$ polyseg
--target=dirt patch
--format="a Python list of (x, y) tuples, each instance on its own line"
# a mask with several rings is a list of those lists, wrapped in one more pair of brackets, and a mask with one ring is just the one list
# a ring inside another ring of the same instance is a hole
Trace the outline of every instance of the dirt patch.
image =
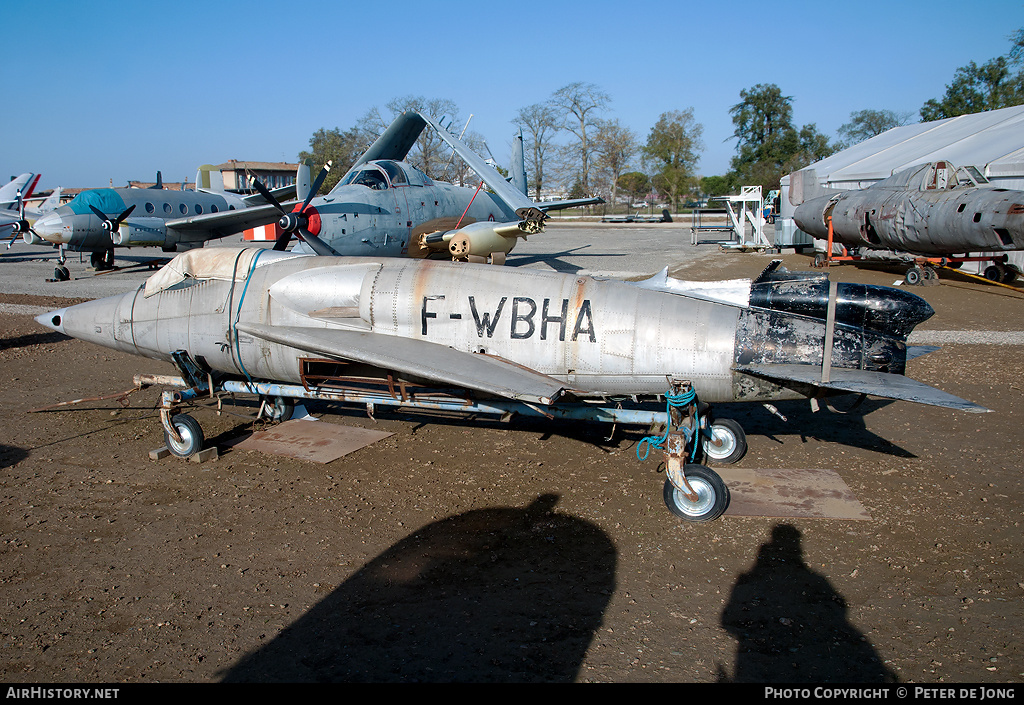
[[(825, 468), (838, 472), (873, 518), (869, 521), (727, 517), (707, 525), (682, 525), (664, 508), (658, 462), (635, 457), (639, 432), (595, 426), (378, 413), (375, 422), (358, 410), (313, 407), (324, 419), (396, 434), (325, 466), (224, 447), (216, 462), (149, 461), (147, 452), (163, 444), (155, 388), (133, 394), (127, 409), (112, 401), (29, 414), (35, 407), (127, 389), (135, 372), (171, 372), (170, 368), (46, 332), (25, 315), (0, 315), (0, 366), (5, 384), (0, 406), (0, 522), (4, 618), (0, 623), (0, 674), (6, 682), (91, 682), (321, 680), (369, 681), (835, 681), (1016, 682), (1024, 675), (1020, 522), (1024, 503), (1020, 461), (1022, 402), (1018, 346), (951, 345), (911, 362), (909, 375), (994, 409), (984, 416), (870, 399), (850, 415), (811, 411), (806, 403), (779, 404), (785, 422), (756, 404), (717, 408), (746, 427), (750, 448), (740, 467)], [(942, 286), (918, 288), (938, 311), (923, 327), (948, 330), (1020, 330), (1022, 297), (947, 278)], [(247, 419), (202, 409), (195, 413), (212, 443), (225, 442), (253, 428)], [(714, 276), (754, 276), (771, 258), (736, 256)], [(900, 274), (845, 267), (832, 270), (838, 279), (891, 284)], [(0, 301), (37, 306), (66, 306), (65, 300), (3, 296)], [(790, 256), (786, 266), (806, 269), (807, 258)]]

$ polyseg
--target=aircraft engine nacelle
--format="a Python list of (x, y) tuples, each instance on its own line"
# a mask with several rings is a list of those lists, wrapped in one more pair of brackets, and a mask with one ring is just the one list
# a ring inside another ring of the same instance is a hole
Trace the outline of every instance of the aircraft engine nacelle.
[(503, 263), (503, 256), (513, 249), (518, 237), (525, 237), (532, 233), (525, 221), (510, 223), (500, 223), (488, 221), (481, 221), (463, 226), (455, 230), (434, 233), (423, 236), (422, 245), (432, 251), (437, 252), (447, 251), (454, 260), (472, 260), (476, 261), (490, 257), (498, 264), (496, 254), (500, 254)]
[(32, 230), (23, 231), (22, 237), (24, 242), (29, 245), (38, 245), (49, 244), (41, 238)]
[(114, 245), (127, 247), (136, 246), (161, 246), (165, 245), (166, 233), (165, 222), (162, 218), (150, 217), (133, 218), (120, 224), (119, 229), (112, 233), (111, 239)]

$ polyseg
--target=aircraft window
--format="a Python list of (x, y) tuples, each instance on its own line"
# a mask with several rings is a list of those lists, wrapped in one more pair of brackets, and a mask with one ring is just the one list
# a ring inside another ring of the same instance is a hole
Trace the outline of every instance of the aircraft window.
[(388, 187), (387, 182), (383, 174), (379, 171), (375, 169), (367, 169), (358, 172), (349, 183), (356, 185), (363, 185), (375, 190), (384, 190)]
[(959, 169), (957, 173), (961, 176), (961, 178), (965, 177), (976, 185), (983, 185), (989, 183), (989, 180), (974, 166), (966, 166)]
[(183, 203), (179, 204), (179, 209), (182, 214), (187, 214), (187, 205)]
[(168, 203), (164, 203), (163, 206), (163, 211), (168, 214), (172, 213), (172, 208), (170, 204)]
[(212, 204), (214, 205), (211, 205), (211, 211), (212, 213), (216, 213), (219, 212), (219, 209), (217, 205), (216, 204)]
[(377, 164), (382, 167), (386, 172), (393, 186), (402, 185), (408, 185), (408, 180), (405, 173), (398, 164), (388, 161), (382, 161)]
[(151, 213), (151, 214), (155, 212), (155, 207), (153, 203), (148, 202), (146, 203), (145, 204), (145, 209), (147, 213)]
[(203, 210), (201, 204), (196, 204), (195, 209), (195, 213), (198, 214), (202, 214)]

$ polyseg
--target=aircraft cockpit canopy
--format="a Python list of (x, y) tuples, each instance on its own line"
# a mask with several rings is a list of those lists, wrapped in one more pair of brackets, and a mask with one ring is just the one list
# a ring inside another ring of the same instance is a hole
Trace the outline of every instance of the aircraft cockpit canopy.
[(943, 191), (958, 188), (970, 188), (990, 184), (989, 180), (975, 166), (969, 166), (958, 168), (946, 161), (938, 161), (925, 165), (921, 187), (922, 191)]
[(338, 186), (353, 185), (362, 185), (375, 190), (384, 190), (391, 188), (409, 186), (422, 186), (426, 180), (426, 176), (405, 164), (389, 160), (376, 160), (362, 165), (348, 174), (339, 182)]

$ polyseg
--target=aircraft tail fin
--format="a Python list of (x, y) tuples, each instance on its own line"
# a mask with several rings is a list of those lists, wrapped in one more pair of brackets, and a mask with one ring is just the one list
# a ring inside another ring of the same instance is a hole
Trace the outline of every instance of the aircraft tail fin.
[(224, 193), (225, 191), (223, 179), (220, 170), (212, 165), (207, 164), (198, 167), (195, 184), (196, 191), (205, 191), (213, 193)]
[(798, 206), (812, 198), (840, 193), (842, 189), (834, 189), (823, 187), (814, 169), (803, 169), (789, 174), (790, 179), (789, 200), (792, 206)]
[(300, 201), (304, 201), (309, 193), (311, 188), (311, 173), (313, 165), (313, 161), (310, 157), (299, 163), (296, 173), (296, 183), (295, 181), (296, 193), (295, 198)]
[(59, 206), (62, 193), (62, 187), (57, 187), (52, 192), (38, 207), (38, 211), (42, 214), (50, 212)]
[(528, 185), (525, 167), (524, 144), (521, 128), (513, 138), (512, 155), (511, 157), (510, 170), (513, 186), (523, 194), (528, 195)]

